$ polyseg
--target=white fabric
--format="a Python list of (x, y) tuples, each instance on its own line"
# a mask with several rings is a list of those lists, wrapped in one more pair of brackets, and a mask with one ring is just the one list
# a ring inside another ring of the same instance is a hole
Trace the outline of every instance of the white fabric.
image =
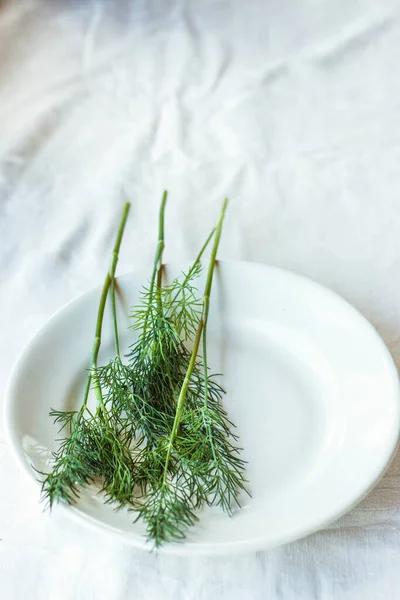
[[(231, 200), (220, 257), (267, 262), (300, 272), (340, 292), (375, 323), (396, 358), (400, 362), (400, 21), (397, 2), (384, 0), (111, 0), (107, 2), (47, 0), (0, 1), (0, 393), (12, 364), (29, 337), (65, 302), (101, 281), (123, 198), (132, 198), (133, 208), (120, 262), (120, 273), (150, 262), (154, 248), (155, 216), (162, 188), (169, 188), (167, 260), (192, 257), (215, 219), (220, 202), (226, 194)], [(77, 527), (62, 516), (43, 514), (36, 488), (17, 469), (0, 434), (0, 599), (5, 600), (169, 600), (396, 600), (400, 593), (400, 458), (396, 459), (377, 488), (350, 514), (327, 529), (304, 540), (268, 552), (225, 559), (174, 558), (139, 552)]]

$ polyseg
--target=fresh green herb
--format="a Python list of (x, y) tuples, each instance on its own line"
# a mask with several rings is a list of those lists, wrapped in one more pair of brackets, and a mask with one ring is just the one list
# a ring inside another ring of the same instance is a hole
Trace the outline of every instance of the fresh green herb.
[[(206, 336), (210, 296), (217, 254), (227, 202), (225, 201), (215, 234), (202, 303), (197, 300), (192, 284), (187, 292), (185, 286), (177, 290), (176, 282), (160, 296), (156, 309), (156, 320), (152, 329), (153, 335), (158, 335), (161, 330), (167, 333), (161, 339), (151, 343), (151, 362), (157, 356), (157, 377), (163, 381), (157, 388), (154, 397), (161, 415), (170, 416), (171, 406), (174, 410), (173, 421), (165, 417), (163, 431), (158, 431), (155, 444), (148, 444), (141, 454), (143, 477), (147, 484), (145, 492), (136, 505), (138, 516), (146, 522), (148, 538), (157, 546), (165, 542), (184, 538), (187, 529), (198, 520), (194, 510), (205, 504), (217, 504), (231, 514), (234, 502), (239, 505), (238, 492), (245, 489), (244, 463), (235, 444), (236, 438), (231, 432), (232, 425), (221, 405), (222, 389), (209, 373), (207, 362), (207, 341)], [(183, 331), (189, 340), (193, 334), (193, 348), (190, 353), (180, 338)], [(144, 330), (148, 321), (147, 313), (140, 314), (137, 323), (141, 323)], [(192, 273), (199, 273), (196, 261), (185, 281), (191, 281)], [(199, 359), (198, 354), (202, 337), (203, 341), (203, 360)], [(160, 369), (158, 359), (164, 361)], [(187, 295), (191, 299), (186, 303)]]
[[(99, 479), (108, 502), (116, 502), (119, 507), (129, 502), (133, 492), (135, 479), (135, 464), (130, 447), (133, 441), (130, 424), (104, 397), (100, 383), (98, 367), (98, 356), (101, 343), (102, 326), (106, 301), (111, 285), (113, 290), (115, 274), (121, 242), (130, 207), (128, 202), (124, 208), (112, 255), (111, 264), (104, 281), (99, 305), (92, 351), (91, 363), (82, 405), (78, 411), (51, 411), (50, 415), (60, 427), (60, 431), (67, 433), (67, 437), (62, 438), (58, 449), (53, 454), (51, 473), (44, 474), (42, 485), (42, 496), (51, 508), (55, 502), (62, 500), (68, 503), (74, 502), (78, 499), (81, 488)], [(94, 413), (88, 407), (89, 392), (92, 387), (98, 404)]]
[[(51, 415), (68, 435), (60, 440), (60, 447), (53, 454), (53, 470), (43, 476), (42, 495), (51, 507), (57, 501), (75, 502), (79, 497), (81, 489), (95, 481), (99, 482), (106, 501), (118, 508), (126, 506), (136, 512), (136, 518), (145, 521), (148, 539), (157, 547), (166, 542), (184, 539), (187, 529), (198, 521), (197, 509), (205, 505), (218, 505), (230, 515), (240, 503), (240, 492), (246, 492), (245, 463), (241, 458), (234, 427), (222, 405), (223, 389), (209, 370), (207, 356), (207, 330), (211, 291), (227, 201), (225, 200), (217, 226), (213, 229), (189, 270), (166, 286), (163, 281), (164, 224), (167, 195), (165, 191), (162, 200), (159, 215), (158, 238), (153, 268), (148, 285), (142, 288), (139, 304), (133, 308), (132, 327), (138, 337), (129, 350), (127, 364), (121, 357), (117, 319), (115, 274), (119, 250), (130, 206), (125, 206), (112, 257), (111, 265), (104, 282), (99, 306), (89, 374), (82, 406), (75, 412), (51, 411)], [(116, 357), (104, 366), (97, 366), (105, 304), (109, 294), (111, 298)], [(199, 299), (196, 282), (202, 271), (202, 256), (213, 240), (203, 297)], [(94, 414), (88, 407), (89, 389), (93, 389), (97, 404)]]
[(139, 305), (135, 307), (132, 316), (132, 329), (138, 333), (137, 341), (132, 345), (128, 356), (132, 389), (132, 395), (119, 397), (121, 411), (127, 413), (135, 427), (135, 434), (139, 433), (143, 435), (149, 444), (156, 443), (159, 438), (169, 434), (173, 424), (177, 391), (181, 387), (188, 360), (189, 354), (184, 342), (189, 342), (198, 324), (201, 307), (193, 284), (201, 272), (201, 259), (214, 233), (212, 231), (190, 269), (167, 286), (162, 286), (162, 254), (164, 247), (164, 216), (167, 197), (165, 193), (160, 207), (159, 226), (159, 234), (153, 270), (148, 286), (143, 287)]

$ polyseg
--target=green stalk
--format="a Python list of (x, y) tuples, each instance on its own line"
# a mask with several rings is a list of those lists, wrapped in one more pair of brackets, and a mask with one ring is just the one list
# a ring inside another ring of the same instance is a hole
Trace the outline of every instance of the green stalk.
[(118, 358), (120, 358), (120, 352), (119, 337), (117, 317), (116, 303), (115, 282), (115, 277), (113, 277), (111, 284), (111, 290), (110, 288), (111, 298), (112, 311), (113, 321), (114, 337), (116, 356)]
[[(156, 254), (156, 258), (155, 269), (157, 273), (157, 292), (161, 291), (162, 283), (162, 259), (163, 253), (165, 246), (164, 238), (165, 216), (165, 208), (168, 194), (167, 191), (164, 191), (161, 204), (159, 218), (159, 232), (157, 249)], [(161, 303), (161, 297), (159, 293), (158, 294), (159, 303)]]
[[(94, 393), (99, 407), (104, 404), (101, 388), (98, 375), (97, 366), (98, 356), (101, 343), (102, 326), (106, 301), (110, 286), (114, 279), (123, 235), (130, 208), (130, 203), (126, 203), (124, 207), (112, 254), (111, 263), (104, 282), (100, 299), (95, 330), (95, 336), (92, 349), (90, 372), (88, 378), (88, 384), (85, 395), (84, 404), (86, 407), (90, 386), (90, 380), (92, 381)], [(115, 311), (115, 303), (113, 309)]]
[(209, 311), (211, 290), (215, 263), (217, 251), (219, 244), (222, 231), (222, 226), (228, 202), (228, 198), (225, 198), (223, 205), (219, 222), (217, 226), (216, 237), (212, 251), (205, 290), (203, 300), (203, 338), (202, 342), (204, 377), (204, 407), (207, 408), (208, 396), (208, 373), (207, 350), (207, 327)]
[(158, 240), (154, 262), (153, 270), (150, 287), (150, 293), (153, 293), (154, 287), (157, 279), (157, 289), (161, 288), (162, 276), (162, 259), (163, 253), (165, 246), (164, 236), (165, 224), (165, 209), (168, 195), (167, 191), (164, 191), (160, 207), (159, 217)]
[[(150, 282), (149, 295), (150, 302), (152, 302), (154, 289), (157, 279), (157, 298), (158, 310), (162, 311), (161, 300), (161, 295), (160, 293), (162, 281), (162, 258), (165, 245), (164, 237), (165, 209), (167, 201), (168, 192), (164, 191), (160, 207), (159, 214), (158, 241), (155, 254), (153, 270)], [(148, 323), (148, 317), (146, 317), (143, 328), (143, 334), (146, 334)]]
[[(160, 294), (162, 286), (162, 262), (163, 252), (165, 248), (165, 209), (168, 195), (167, 191), (164, 191), (160, 207), (159, 216), (158, 241), (156, 251), (152, 276), (150, 282), (150, 297), (151, 299), (155, 284), (157, 284), (157, 300), (160, 311), (161, 309), (161, 294)], [(194, 270), (201, 259), (203, 254), (211, 240), (215, 232), (215, 227), (209, 235), (187, 274), (183, 282), (182, 287), (190, 279)], [(175, 302), (180, 292), (178, 291), (172, 302)], [(144, 332), (147, 328), (147, 322), (144, 323)]]
[[(200, 263), (201, 259), (215, 232), (215, 228), (213, 228), (204, 244), (192, 265), (189, 270), (185, 278), (182, 283), (182, 289), (190, 279), (198, 263)], [(178, 291), (170, 304), (174, 304), (180, 293), (180, 291)]]
[[(169, 441), (163, 477), (163, 484), (166, 484), (169, 463), (173, 445), (177, 434), (183, 410), (184, 403), (190, 381), (196, 361), (203, 332), (206, 332), (209, 311), (210, 297), (214, 272), (215, 269), (216, 257), (221, 236), (223, 223), (228, 202), (225, 198), (222, 208), (220, 216), (215, 232), (215, 236), (210, 258), (205, 288), (203, 298), (203, 309), (194, 341), (191, 356), (189, 363), (178, 399), (174, 422)], [(213, 231), (209, 239), (213, 236)]]

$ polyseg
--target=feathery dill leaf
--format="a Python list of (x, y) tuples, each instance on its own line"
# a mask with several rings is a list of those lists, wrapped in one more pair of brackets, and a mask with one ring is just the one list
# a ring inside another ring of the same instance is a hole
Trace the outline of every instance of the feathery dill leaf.
[[(127, 365), (121, 360), (115, 294), (115, 273), (119, 249), (129, 207), (125, 208), (100, 301), (88, 381), (83, 403), (78, 412), (51, 411), (54, 421), (66, 435), (53, 455), (51, 472), (43, 475), (42, 496), (50, 506), (59, 501), (74, 503), (83, 487), (93, 482), (99, 483), (106, 501), (116, 508), (127, 507), (136, 512), (136, 518), (144, 521), (148, 538), (157, 548), (165, 542), (182, 540), (190, 527), (198, 521), (197, 510), (205, 505), (218, 505), (231, 516), (235, 505), (240, 506), (239, 493), (246, 492), (245, 463), (241, 457), (234, 426), (222, 405), (224, 390), (209, 369), (207, 359), (207, 325), (212, 284), (227, 201), (223, 205), (217, 226), (210, 234), (191, 267), (168, 285), (163, 284), (164, 218), (167, 196), (165, 191), (160, 207), (157, 245), (152, 273), (148, 284), (141, 289), (138, 305), (133, 308), (131, 328), (136, 332), (137, 338), (130, 348)], [(97, 363), (105, 304), (109, 293), (111, 297), (116, 357), (100, 368)], [(199, 299), (196, 282), (202, 272), (201, 258), (214, 237), (203, 296)], [(92, 413), (86, 405), (91, 386), (97, 400), (97, 409)], [(202, 341), (202, 358), (198, 355)]]
[[(148, 538), (153, 541), (156, 547), (165, 542), (181, 540), (185, 535), (186, 530), (196, 522), (197, 518), (194, 511), (205, 503), (219, 505), (231, 515), (233, 503), (239, 504), (238, 495), (240, 489), (245, 490), (244, 463), (240, 457), (240, 449), (235, 445), (236, 437), (231, 432), (232, 424), (221, 404), (223, 389), (208, 372), (206, 349), (206, 333), (211, 287), (226, 205), (225, 201), (217, 227), (212, 233), (215, 237), (212, 249), (204, 295), (200, 302), (191, 279), (199, 276), (200, 270), (196, 265), (183, 280), (183, 285), (176, 280), (159, 294), (159, 300), (154, 309), (157, 318), (166, 320), (174, 333), (171, 343), (160, 352), (161, 344), (150, 346), (150, 362), (160, 353), (172, 372), (166, 377), (165, 364), (160, 374), (164, 380), (158, 391), (164, 389), (169, 400), (163, 409), (166, 413), (170, 406), (174, 406), (174, 418), (168, 438), (163, 438), (163, 444), (150, 449), (142, 464), (151, 466), (151, 483), (148, 479), (144, 495), (135, 507), (138, 512), (138, 518), (142, 518), (146, 524)], [(143, 312), (136, 312), (136, 326), (140, 327), (141, 319), (146, 319)], [(203, 360), (198, 357), (199, 345), (203, 335)], [(182, 341), (193, 340), (193, 348), (190, 352)], [(179, 338), (177, 343), (175, 332)]]
[[(52, 455), (52, 468), (50, 473), (42, 473), (42, 498), (51, 509), (55, 502), (63, 501), (69, 503), (76, 502), (82, 488), (99, 478), (102, 482), (102, 487), (108, 502), (114, 502), (120, 507), (129, 502), (133, 492), (135, 467), (130, 447), (132, 440), (131, 428), (118, 410), (114, 410), (112, 404), (104, 401), (97, 362), (101, 341), (102, 326), (106, 301), (111, 286), (114, 294), (115, 284), (115, 274), (121, 242), (130, 207), (128, 202), (124, 208), (112, 255), (111, 264), (104, 282), (99, 303), (91, 361), (86, 388), (81, 408), (78, 412), (51, 411), (50, 415), (63, 430), (67, 429), (66, 436), (59, 441), (59, 447)], [(97, 401), (97, 408), (94, 414), (89, 410), (87, 403), (91, 386)]]

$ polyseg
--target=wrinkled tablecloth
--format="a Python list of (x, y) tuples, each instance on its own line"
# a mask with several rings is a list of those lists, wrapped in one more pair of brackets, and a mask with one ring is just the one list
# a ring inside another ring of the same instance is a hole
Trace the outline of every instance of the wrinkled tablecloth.
[[(119, 272), (150, 263), (154, 246), (154, 220), (162, 189), (170, 189), (167, 260), (191, 259), (214, 221), (225, 194), (232, 199), (220, 252), (222, 258), (264, 261), (302, 273), (340, 292), (375, 324), (399, 363), (400, 357), (400, 17), (398, 2), (385, 0), (123, 0), (69, 2), (61, 0), (1, 0), (0, 15), (0, 392), (4, 391), (11, 365), (34, 332), (64, 303), (101, 281), (122, 202), (129, 197), (133, 203), (129, 234), (124, 241)], [(400, 457), (396, 458), (382, 481), (357, 508), (327, 529), (298, 542), (266, 552), (227, 558), (183, 558), (143, 553), (77, 526), (62, 515), (49, 516), (38, 503), (38, 489), (18, 470), (0, 432), (0, 599), (5, 600), (334, 600), (396, 600), (400, 593)]]

